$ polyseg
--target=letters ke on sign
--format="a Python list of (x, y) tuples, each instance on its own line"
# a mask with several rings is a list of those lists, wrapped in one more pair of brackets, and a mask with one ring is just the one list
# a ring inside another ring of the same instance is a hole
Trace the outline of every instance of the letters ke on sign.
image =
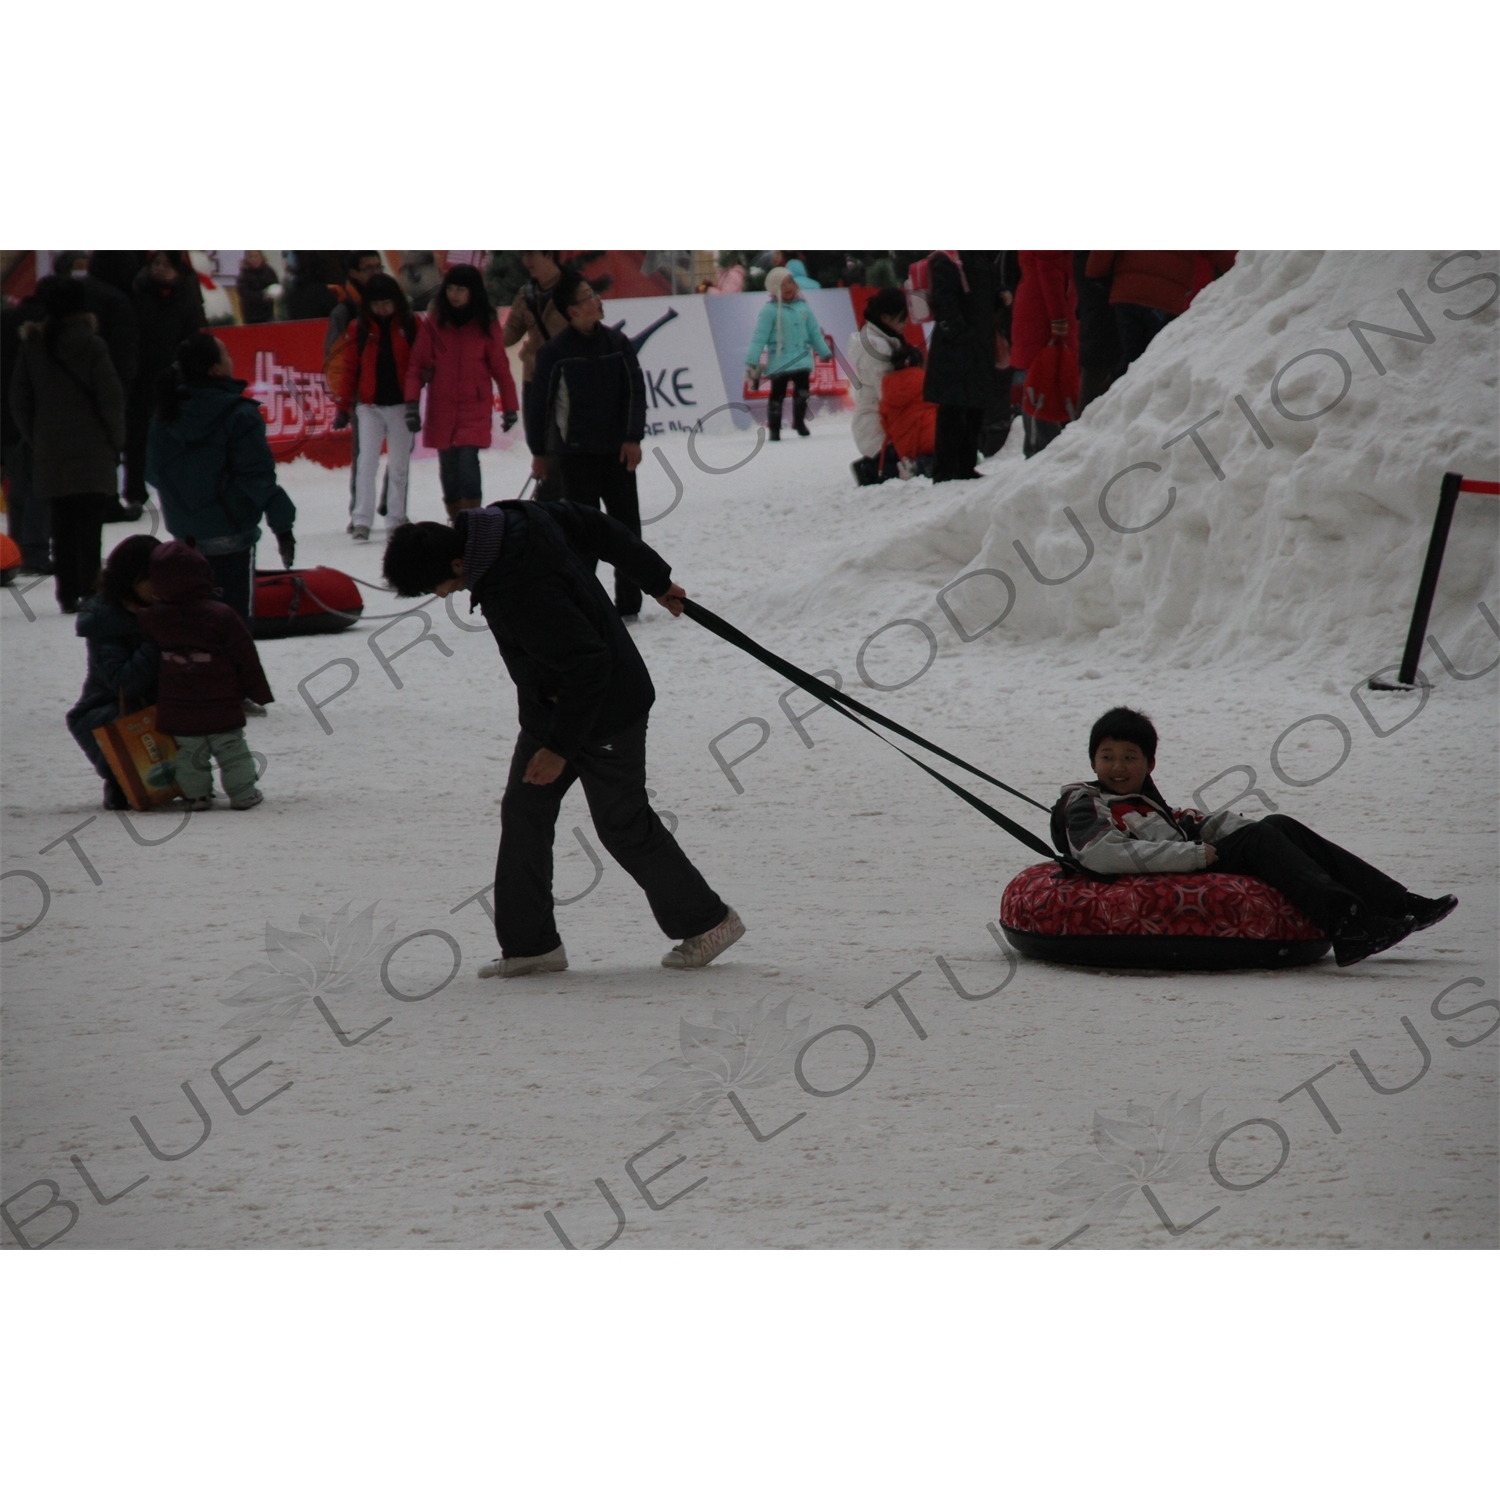
[[(704, 296), (671, 296), (605, 300), (605, 323), (632, 339), (646, 384), (646, 439), (693, 431), (704, 416), (723, 406), (726, 399)], [(722, 410), (709, 421), (707, 430), (733, 431), (733, 424)]]

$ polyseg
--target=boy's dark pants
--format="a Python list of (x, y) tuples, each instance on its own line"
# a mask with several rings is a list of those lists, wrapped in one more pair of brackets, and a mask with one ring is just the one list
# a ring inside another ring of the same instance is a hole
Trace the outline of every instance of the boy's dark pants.
[[(642, 535), (636, 474), (625, 467), (616, 454), (568, 453), (553, 461), (559, 466), (563, 497), (568, 501), (600, 509), (625, 526), (638, 538)], [(642, 604), (641, 589), (617, 570), (615, 577), (615, 605), (621, 615), (638, 615)]]
[(553, 951), (562, 942), (555, 925), (552, 889), (554, 835), (559, 806), (575, 780), (581, 781), (595, 828), (607, 851), (643, 889), (661, 930), (676, 942), (706, 932), (723, 920), (728, 910), (649, 806), (645, 786), (646, 718), (601, 743), (589, 745), (570, 759), (559, 778), (545, 787), (523, 781), (528, 762), (543, 743), (523, 728), (519, 734), (502, 803), (502, 824), (494, 893), (496, 931), (504, 958), (528, 957)]
[(1350, 916), (1350, 907), (1357, 901), (1376, 915), (1392, 917), (1403, 915), (1406, 889), (1380, 871), (1286, 815), (1273, 814), (1225, 837), (1214, 846), (1218, 857), (1211, 871), (1252, 876), (1279, 890), (1318, 927), (1330, 935)]

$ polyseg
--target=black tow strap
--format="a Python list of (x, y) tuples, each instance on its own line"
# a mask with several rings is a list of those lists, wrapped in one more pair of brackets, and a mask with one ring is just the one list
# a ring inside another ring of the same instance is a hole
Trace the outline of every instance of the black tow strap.
[(867, 718), (1044, 812), (1051, 812), (1041, 803), (956, 756), (772, 652), (691, 598), (682, 600), (685, 613), (703, 627), (742, 650), (881, 739), (1034, 852), (1049, 860), (1072, 865), (1033, 833), (879, 733)]

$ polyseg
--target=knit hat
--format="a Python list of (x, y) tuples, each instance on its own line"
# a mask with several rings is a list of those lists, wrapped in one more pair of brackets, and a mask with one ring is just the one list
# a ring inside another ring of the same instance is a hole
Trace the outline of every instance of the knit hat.
[(782, 284), (788, 279), (791, 274), (785, 267), (776, 267), (767, 273), (764, 285), (767, 292), (770, 296), (779, 298)]

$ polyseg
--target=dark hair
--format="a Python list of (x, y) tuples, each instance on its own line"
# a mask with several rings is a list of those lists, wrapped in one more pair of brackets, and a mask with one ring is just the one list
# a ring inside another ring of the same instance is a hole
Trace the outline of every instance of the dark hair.
[(1159, 735), (1150, 719), (1143, 714), (1126, 706), (1116, 706), (1100, 717), (1091, 728), (1089, 743), (1089, 759), (1092, 764), (1099, 745), (1105, 738), (1134, 743), (1142, 752), (1148, 761), (1155, 761)]
[(100, 575), (97, 587), (98, 594), (121, 608), (133, 594), (135, 584), (148, 573), (151, 556), (163, 544), (158, 538), (144, 534), (137, 534), (126, 538), (111, 551)]
[(166, 368), (158, 378), (156, 393), (156, 415), (159, 420), (169, 423), (176, 420), (180, 412), (180, 386), (190, 382), (207, 380), (211, 369), (218, 365), (222, 356), (216, 336), (207, 331), (199, 331), (186, 339), (179, 345), (174, 363)]
[(404, 330), (409, 342), (415, 339), (415, 330), (409, 303), (404, 291), (396, 279), (384, 273), (378, 273), (371, 276), (365, 284), (357, 315), (361, 323), (366, 325), (366, 335), (375, 315), (370, 310), (373, 301), (391, 300), (397, 306), (394, 319)]
[[(475, 318), (479, 320), (481, 328), (487, 331), (495, 321), (495, 316), (483, 278), (477, 268), (464, 264), (448, 267), (443, 279), (442, 286), (434, 298), (438, 326), (460, 326)], [(454, 309), (446, 297), (446, 288), (452, 284), (467, 288), (470, 294), (469, 301), (463, 309)]]
[(348, 273), (352, 273), (358, 270), (361, 261), (369, 258), (373, 258), (380, 262), (383, 268), (383, 259), (378, 251), (372, 250), (362, 250), (348, 253), (347, 262)]
[(884, 287), (866, 302), (864, 310), (867, 319), (873, 319), (884, 325), (886, 319), (906, 314), (908, 310), (905, 292), (900, 287)]
[(64, 322), (71, 317), (87, 312), (87, 295), (81, 283), (72, 277), (55, 275), (44, 278), (35, 290), (44, 312), (44, 343), (49, 356), (55, 356), (57, 341)]
[(69, 251), (55, 253), (53, 259), (53, 274), (61, 276), (71, 275), (78, 260), (84, 260), (87, 265), (89, 258), (87, 251)]
[(464, 543), (454, 528), (438, 522), (425, 521), (401, 525), (391, 535), (387, 543), (383, 564), (384, 576), (400, 598), (414, 598), (430, 594), (441, 584), (453, 578), (452, 562), (464, 556)]

